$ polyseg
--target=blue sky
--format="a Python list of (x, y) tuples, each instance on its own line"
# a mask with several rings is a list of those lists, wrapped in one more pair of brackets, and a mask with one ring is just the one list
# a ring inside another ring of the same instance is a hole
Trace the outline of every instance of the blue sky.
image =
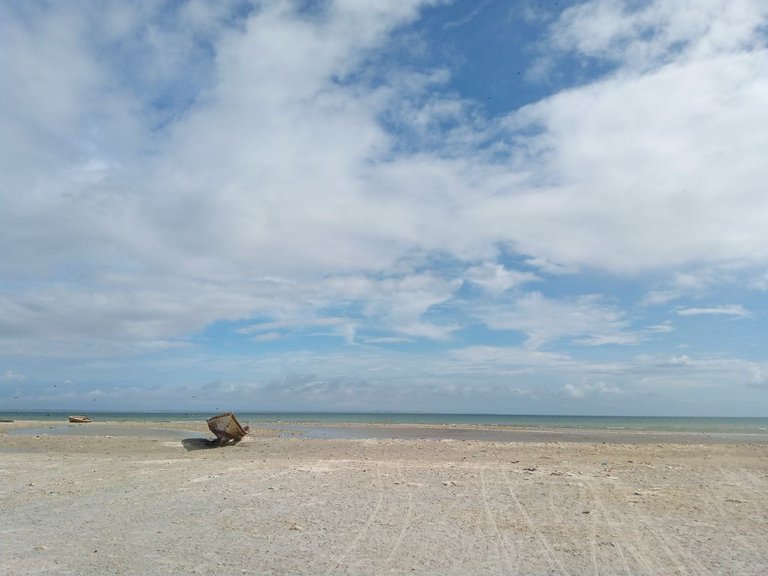
[(768, 26), (768, 6), (763, 0), (507, 2), (502, 1), (144, 2), (0, 2), (0, 409), (369, 410), (567, 414), (765, 416), (768, 412), (768, 352), (765, 345), (768, 280)]

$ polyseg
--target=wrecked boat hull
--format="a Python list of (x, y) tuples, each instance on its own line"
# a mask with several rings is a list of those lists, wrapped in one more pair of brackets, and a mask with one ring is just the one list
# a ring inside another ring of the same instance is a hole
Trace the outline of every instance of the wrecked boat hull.
[(227, 442), (231, 441), (236, 442), (240, 441), (248, 432), (248, 427), (243, 428), (238, 421), (234, 414), (230, 412), (226, 412), (206, 419), (209, 428), (220, 442)]
[(69, 416), (69, 422), (72, 423), (87, 423), (92, 422), (91, 418), (81, 415), (71, 415), (73, 416)]

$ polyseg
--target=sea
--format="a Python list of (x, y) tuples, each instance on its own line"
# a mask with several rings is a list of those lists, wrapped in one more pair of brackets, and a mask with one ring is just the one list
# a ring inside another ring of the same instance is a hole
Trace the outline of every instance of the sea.
[[(515, 428), (533, 430), (621, 430), (631, 432), (657, 432), (756, 435), (768, 435), (768, 417), (681, 417), (659, 416), (585, 416), (561, 415), (457, 414), (390, 412), (259, 412), (239, 411), (235, 413), (241, 423), (250, 425), (305, 426), (317, 425), (326, 426), (354, 424), (367, 425), (387, 424), (416, 425), (441, 425)], [(95, 421), (194, 422), (204, 421), (215, 413), (209, 412), (107, 412), (89, 411), (85, 413)], [(66, 422), (69, 415), (84, 412), (36, 410), (32, 411), (0, 411), (0, 421), (33, 420), (56, 422)]]

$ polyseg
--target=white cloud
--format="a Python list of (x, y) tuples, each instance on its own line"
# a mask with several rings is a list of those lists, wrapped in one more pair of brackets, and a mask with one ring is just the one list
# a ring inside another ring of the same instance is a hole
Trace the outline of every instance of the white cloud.
[(766, 292), (764, 291), (768, 291), (768, 275), (763, 271), (759, 272), (761, 273), (755, 275), (748, 283), (748, 285), (751, 289)]
[(642, 304), (647, 306), (664, 305), (681, 297), (680, 292), (673, 290), (653, 290), (648, 292), (642, 300)]
[(744, 267), (740, 262), (731, 264), (722, 264), (716, 268), (707, 266), (686, 272), (676, 271), (669, 275), (663, 287), (649, 291), (642, 300), (641, 304), (648, 306), (662, 305), (677, 300), (685, 298), (704, 299), (723, 285), (740, 285), (742, 281), (740, 277)]
[(493, 330), (513, 330), (525, 333), (528, 339), (526, 345), (532, 348), (538, 348), (553, 341), (564, 338), (572, 339), (576, 343), (589, 345), (612, 344), (635, 344), (640, 336), (629, 331), (629, 324), (623, 311), (614, 306), (603, 303), (599, 297), (593, 295), (561, 300), (548, 298), (537, 292), (532, 292), (515, 299), (509, 306), (479, 307), (475, 313)]
[[(760, 169), (749, 152), (762, 148), (753, 112), (762, 109), (760, 53), (740, 52), (734, 62), (698, 59), (636, 77), (617, 77), (591, 87), (563, 92), (516, 115), (517, 121), (542, 123), (548, 130), (529, 142), (533, 150), (545, 146), (554, 152), (547, 166), (519, 165), (520, 172), (503, 171), (471, 155), (449, 161), (427, 154), (377, 161), (388, 154), (392, 138), (380, 125), (377, 117), (403, 95), (406, 85), (377, 90), (335, 83), (332, 78), (355, 69), (368, 50), (380, 47), (392, 27), (415, 16), (415, 3), (391, 12), (364, 13), (340, 3), (320, 21), (297, 20), (286, 5), (270, 4), (250, 18), (244, 31), (218, 26), (206, 32), (218, 48), (203, 98), (186, 109), (183, 116), (169, 125), (169, 139), (157, 144), (164, 160), (137, 182), (115, 182), (120, 170), (100, 169), (100, 184), (152, 187), (138, 197), (134, 192), (111, 206), (125, 215), (112, 220), (109, 232), (95, 223), (93, 233), (107, 238), (115, 251), (129, 249), (135, 259), (157, 267), (183, 264), (185, 273), (231, 272), (244, 266), (258, 253), (260, 266), (291, 276), (300, 270), (383, 268), (414, 246), (433, 250), (443, 246), (458, 254), (480, 254), (498, 240), (513, 240), (536, 261), (591, 264), (618, 269), (678, 262), (691, 256), (690, 250), (708, 239), (684, 234), (672, 237), (674, 205), (689, 206), (702, 231), (718, 239), (713, 255), (728, 258), (728, 234), (741, 212), (722, 224), (727, 235), (712, 235), (709, 217), (721, 214), (722, 195), (698, 187), (711, 181), (712, 162), (696, 153), (721, 154), (723, 149), (706, 150), (724, 125), (738, 130), (744, 150), (734, 150), (714, 166), (728, 164), (730, 176), (746, 170), (735, 186), (760, 179), (745, 177)], [(99, 86), (110, 80), (74, 32), (75, 50), (60, 46), (57, 51), (84, 65)], [(559, 176), (558, 187), (533, 189), (522, 176), (530, 169)], [(190, 42), (180, 29), (162, 31), (152, 54)], [(459, 102), (447, 98), (418, 110), (434, 120)], [(99, 157), (83, 156), (80, 166), (129, 166), (134, 156), (115, 163)], [(152, 58), (158, 72), (189, 63)], [(154, 14), (137, 12), (125, 37)], [(705, 86), (682, 91), (665, 88), (688, 80)], [(656, 18), (675, 21), (682, 13), (659, 10)], [(130, 142), (123, 134), (105, 133), (103, 140)], [(97, 92), (86, 82), (78, 83), (76, 94)], [(713, 200), (711, 212), (701, 213), (701, 198)], [(605, 26), (611, 38), (628, 25)], [(565, 19), (561, 25), (577, 31), (580, 22)], [(142, 118), (135, 118), (137, 135), (146, 132)], [(647, 19), (648, 15), (627, 13), (622, 20)], [(130, 228), (141, 231), (141, 239), (126, 237)], [(717, 105), (725, 99), (734, 102), (726, 111)], [(676, 167), (672, 177), (658, 166)], [(760, 234), (752, 240), (759, 256)], [(616, 134), (631, 134), (633, 138), (616, 140)], [(740, 241), (730, 253), (744, 248)], [(148, 214), (150, 222), (136, 222)]]
[(524, 262), (540, 271), (552, 275), (560, 275), (575, 274), (579, 272), (578, 268), (575, 266), (554, 262), (542, 257), (533, 257), (528, 259)]
[(4, 372), (0, 377), (0, 382), (11, 383), (15, 382), (17, 383), (26, 380), (26, 376), (13, 371), (9, 369)]
[(768, 14), (768, 10), (763, 3), (750, 0), (735, 0), (725, 5), (715, 0), (701, 0), (693, 7), (685, 0), (658, 0), (640, 4), (634, 4), (617, 0), (596, 0), (578, 4), (566, 10), (551, 32), (551, 39), (561, 50), (572, 50), (583, 56), (617, 63), (642, 70), (661, 65), (675, 58), (686, 57), (698, 58), (724, 53), (736, 52), (762, 44), (760, 23)]
[[(766, 208), (759, 186), (764, 174), (758, 151), (768, 147), (768, 135), (758, 127), (768, 122), (763, 101), (768, 95), (768, 73), (763, 28), (768, 10), (762, 2), (741, 1), (724, 6), (717, 1), (691, 7), (688, 2), (652, 2), (633, 12), (622, 2), (589, 2), (566, 12), (553, 31), (561, 49), (614, 62), (615, 70), (601, 79), (563, 91), (510, 115), (510, 129), (527, 128), (535, 133), (517, 142), (529, 155), (526, 165), (535, 165), (548, 178), (536, 193), (514, 198), (521, 250), (562, 262), (625, 271), (673, 267), (699, 261), (718, 265), (732, 261), (765, 263), (767, 230), (757, 221)], [(512, 200), (504, 197), (496, 205), (496, 214), (511, 213)], [(550, 226), (537, 226), (548, 219)]]
[(645, 328), (645, 332), (652, 334), (661, 334), (673, 332), (675, 329), (674, 325), (670, 321), (666, 321), (659, 324), (649, 326)]
[(768, 390), (768, 365), (764, 365), (754, 364), (751, 368), (751, 378), (748, 385), (756, 388)]
[(451, 369), (463, 371), (497, 372), (500, 368), (503, 372), (514, 371), (527, 371), (533, 369), (547, 369), (558, 370), (562, 368), (569, 368), (575, 364), (574, 360), (566, 354), (540, 351), (527, 348), (515, 347), (487, 346), (470, 346), (453, 351), (450, 356), (458, 362)]
[[(35, 13), (31, 28), (10, 16), (4, 52), (15, 56), (2, 69), (20, 87), (2, 117), (22, 132), (27, 146), (5, 145), (5, 192), (13, 198), (3, 224), (4, 259), (18, 273), (42, 279), (60, 276), (61, 267), (81, 270), (88, 287), (69, 298), (85, 300), (91, 288), (103, 292), (116, 289), (91, 272), (111, 268), (135, 277), (135, 283), (175, 291), (182, 302), (187, 284), (221, 278), (243, 317), (263, 311), (247, 293), (250, 278), (271, 275), (295, 280), (385, 271), (413, 251), (443, 251), (476, 264), (468, 276), (496, 293), (533, 278), (494, 263), (495, 245), (511, 243), (545, 273), (574, 272), (581, 264), (616, 271), (675, 265), (698, 258), (766, 260), (763, 226), (756, 225), (762, 202), (764, 131), (760, 129), (767, 75), (754, 31), (762, 13), (753, 3), (727, 9), (729, 28), (742, 39), (729, 47), (668, 60), (642, 71), (563, 92), (512, 115), (512, 126), (539, 125), (543, 131), (521, 141), (535, 154), (492, 163), (471, 145), (475, 137), (488, 138), (489, 122), (473, 125), (461, 100), (436, 94), (424, 98), (436, 74), (389, 74), (394, 83), (384, 89), (351, 80), (367, 56), (383, 48), (392, 29), (417, 17), (417, 2), (388, 6), (339, 2), (318, 18), (297, 18), (289, 4), (269, 3), (239, 20), (231, 6), (215, 10), (195, 2), (182, 10), (178, 24), (161, 26), (157, 11), (121, 3), (107, 4), (102, 15), (109, 24), (101, 35), (95, 32), (97, 21), (77, 3)], [(670, 39), (687, 33), (699, 43), (717, 27), (692, 23), (679, 4), (632, 13), (598, 3), (588, 9), (601, 15), (602, 39), (582, 29), (587, 20), (570, 11), (557, 26), (574, 48), (590, 56), (615, 44), (659, 42), (640, 32), (649, 26), (674, 28)], [(395, 136), (382, 127), (381, 116), (408, 106), (422, 116), (426, 138), (446, 139), (438, 127), (448, 114), (475, 135), (452, 141), (452, 155), (429, 149), (411, 154), (394, 153)], [(157, 132), (149, 101), (163, 98), (174, 112)], [(194, 86), (182, 85), (190, 101), (174, 102), (171, 89), (187, 75), (196, 78)], [(427, 332), (402, 301), (393, 315), (411, 316), (412, 332)], [(28, 69), (61, 86), (22, 81)], [(128, 78), (109, 66), (111, 57), (126, 59)], [(186, 310), (191, 323), (205, 325), (208, 315)], [(88, 39), (95, 34), (105, 49), (101, 58)], [(46, 154), (53, 164), (43, 164), (25, 153)], [(125, 53), (110, 53), (119, 40)], [(695, 18), (709, 18), (711, 11), (702, 9)], [(414, 306), (423, 312), (432, 298)], [(41, 135), (30, 126), (46, 126)]]
[(700, 307), (680, 308), (676, 310), (676, 313), (681, 316), (717, 315), (738, 317), (741, 318), (751, 318), (752, 314), (741, 305), (725, 305), (727, 306), (707, 307), (702, 308)]
[(572, 340), (576, 344), (590, 346), (613, 345), (638, 345), (643, 340), (639, 334), (627, 333), (620, 333), (618, 334), (608, 334), (596, 335), (583, 338), (579, 338)]
[[(618, 77), (581, 89), (569, 91), (528, 107), (515, 116), (516, 122), (540, 124), (545, 130), (529, 144), (543, 149), (539, 160), (544, 170), (560, 180), (559, 186), (514, 200), (519, 213), (525, 214), (520, 242), (522, 249), (560, 261), (583, 264), (620, 271), (669, 267), (699, 260), (726, 262), (733, 259), (764, 263), (767, 255), (764, 246), (766, 230), (758, 224), (756, 215), (765, 209), (758, 184), (763, 173), (754, 152), (768, 146), (768, 137), (754, 128), (768, 120), (760, 103), (768, 94), (768, 72), (763, 65), (767, 53), (759, 52), (674, 66), (640, 77)], [(535, 225), (547, 217), (556, 221), (556, 231)], [(499, 214), (510, 210), (502, 200), (498, 207)]]
[(579, 384), (567, 383), (561, 388), (561, 392), (568, 397), (580, 399), (592, 395), (620, 395), (624, 393), (619, 387), (601, 382), (594, 383), (585, 383)]
[(257, 342), (272, 342), (280, 340), (285, 336), (279, 332), (265, 332), (256, 335), (253, 339)]
[(503, 265), (486, 262), (482, 265), (473, 267), (467, 270), (465, 275), (467, 279), (489, 291), (491, 294), (498, 295), (514, 287), (522, 285), (529, 282), (540, 281), (539, 277), (532, 273), (506, 269)]
[(439, 323), (427, 321), (424, 317), (432, 307), (448, 301), (460, 285), (460, 281), (431, 274), (414, 274), (401, 277), (378, 279), (358, 276), (333, 278), (326, 281), (326, 289), (331, 290), (336, 302), (359, 302), (362, 318), (371, 325), (405, 336), (422, 337), (439, 340), (447, 339), (458, 328), (452, 323)]
[[(330, 334), (345, 343), (396, 347), (429, 338), (444, 347), (459, 346), (463, 327), (477, 321), (497, 332), (516, 331), (528, 337), (524, 350), (474, 347), (409, 369), (418, 374), (480, 371), (483, 359), (507, 376), (546, 366), (552, 379), (564, 364), (593, 373), (652, 370), (647, 366), (604, 363), (581, 365), (575, 359), (541, 355), (543, 346), (637, 344), (673, 328), (657, 317), (647, 329), (615, 300), (582, 293), (602, 291), (590, 275), (597, 270), (610, 282), (620, 275), (644, 287), (647, 306), (678, 302), (677, 315), (751, 316), (743, 306), (694, 307), (725, 283), (736, 283), (745, 270), (759, 278), (748, 285), (761, 290), (768, 257), (765, 151), (768, 147), (768, 71), (765, 32), (768, 8), (761, 0), (626, 3), (614, 1), (586, 2), (564, 12), (549, 33), (540, 70), (564, 74), (562, 58), (581, 60), (585, 74), (569, 77), (557, 92), (503, 118), (483, 117), (481, 104), (466, 100), (447, 67), (413, 68), (384, 57), (398, 28), (415, 20), (427, 2), (323, 2), (313, 14), (298, 14), (296, 4), (268, 0), (248, 11), (242, 2), (149, 4), (121, 2), (7, 3), (0, 6), (0, 82), (11, 87), (0, 101), (0, 353), (9, 356), (97, 357), (189, 351), (206, 327), (219, 322), (255, 326), (249, 334), (263, 344), (291, 334)], [(351, 353), (334, 358), (324, 383), (344, 372), (378, 370), (381, 357), (363, 359)], [(482, 302), (456, 296), (464, 280), (483, 288)], [(280, 381), (280, 362), (269, 357), (271, 380)], [(502, 251), (522, 268), (502, 263)], [(542, 292), (522, 291), (533, 281)], [(319, 358), (309, 354), (305, 373)]]

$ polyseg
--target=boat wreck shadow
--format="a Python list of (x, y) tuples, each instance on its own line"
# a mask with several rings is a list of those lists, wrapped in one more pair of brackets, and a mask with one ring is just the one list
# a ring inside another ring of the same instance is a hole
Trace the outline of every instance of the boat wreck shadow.
[(211, 440), (203, 438), (188, 438), (182, 440), (182, 444), (187, 451), (191, 451), (205, 449), (219, 448), (236, 445), (239, 442), (233, 441), (229, 441), (221, 442), (217, 439), (213, 439)]

